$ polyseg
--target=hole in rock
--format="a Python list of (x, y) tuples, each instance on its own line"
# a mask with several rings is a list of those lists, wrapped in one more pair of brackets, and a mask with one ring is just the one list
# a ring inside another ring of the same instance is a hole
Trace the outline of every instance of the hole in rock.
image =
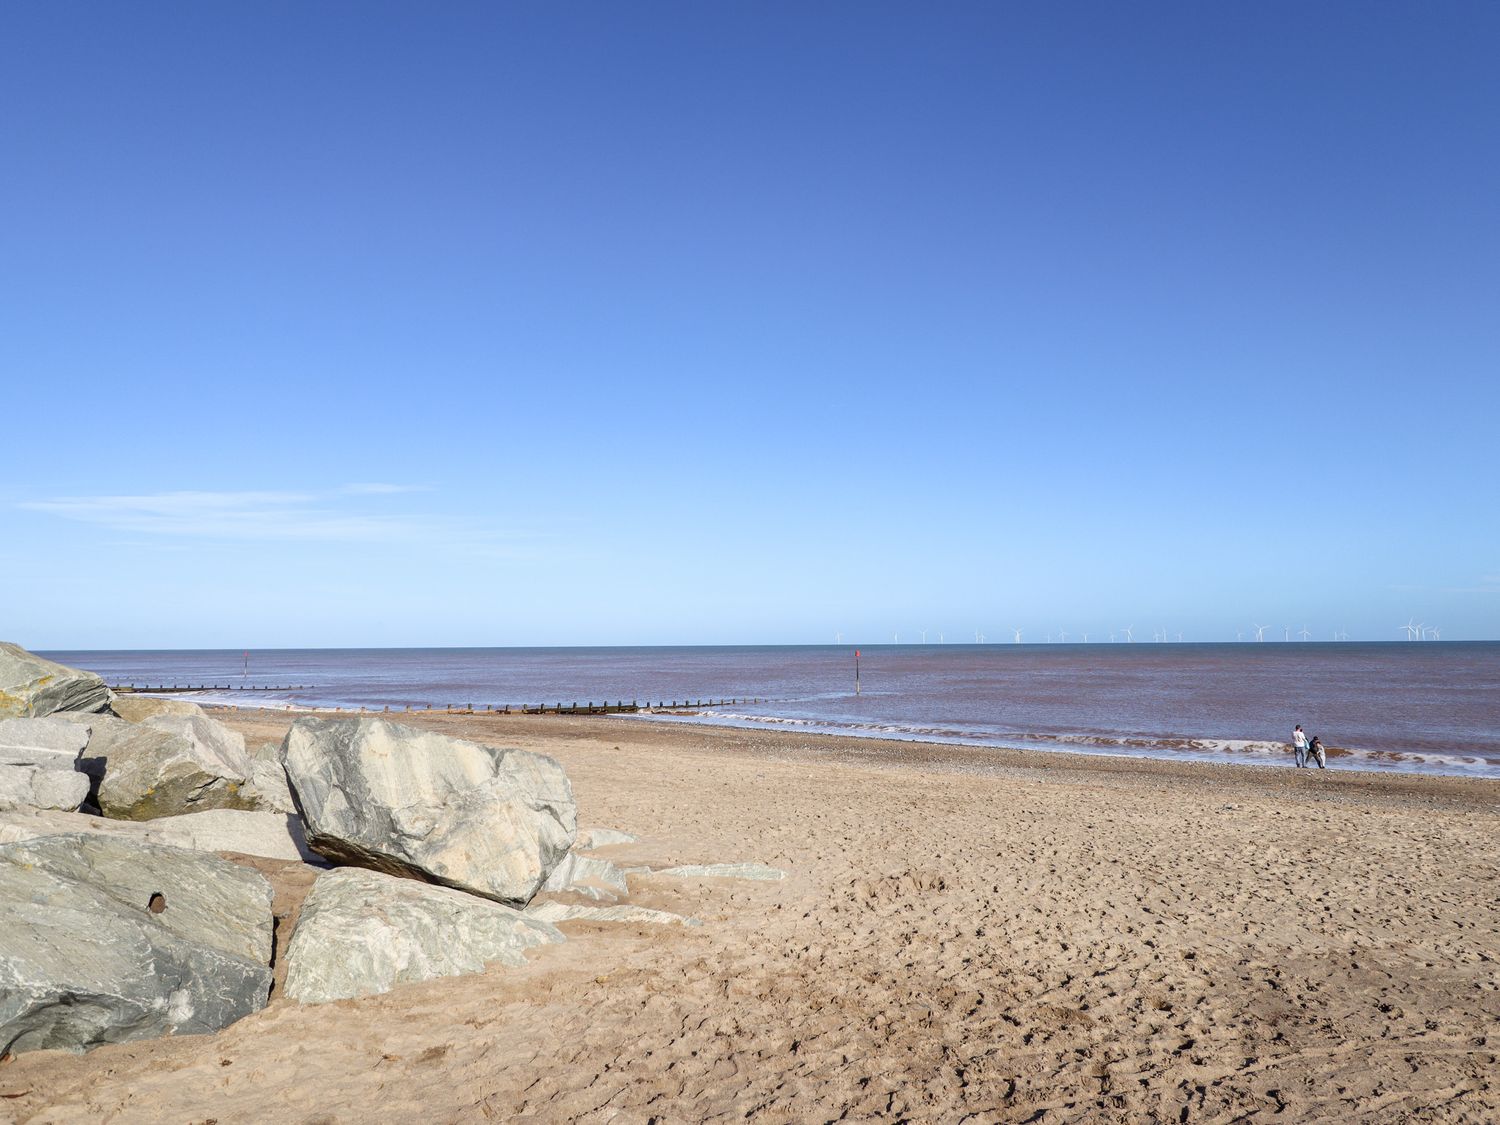
[(152, 914), (159, 914), (165, 911), (167, 907), (165, 896), (160, 892), (154, 892), (150, 897), (148, 901), (148, 908)]

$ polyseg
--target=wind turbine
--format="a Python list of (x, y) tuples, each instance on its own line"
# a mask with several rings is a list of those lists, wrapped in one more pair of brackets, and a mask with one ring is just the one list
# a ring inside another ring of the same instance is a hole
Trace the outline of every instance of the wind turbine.
[(1436, 627), (1424, 627), (1424, 631), (1432, 635), (1429, 637), (1424, 637), (1424, 639), (1439, 640), (1440, 636), (1439, 629)]
[(1237, 631), (1236, 636), (1236, 640), (1241, 642), (1244, 640), (1244, 636), (1243, 631)]
[(1264, 631), (1270, 626), (1264, 625), (1254, 625), (1257, 634), (1256, 639), (1257, 642), (1263, 642), (1264, 638)]
[(1113, 630), (1109, 634), (1109, 639), (1110, 643), (1116, 643), (1116, 634)]
[(1309, 639), (1310, 633), (1305, 625), (1298, 634), (1302, 641), (1305, 642)]
[(1086, 632), (1082, 634), (1082, 643), (1089, 643), (1089, 634)]
[(1014, 629), (1014, 643), (1018, 644), (1022, 643), (1022, 629), (1018, 627)]
[(1126, 643), (1133, 643), (1133, 626), (1129, 627), (1124, 627), (1123, 631), (1126, 637)]
[(1284, 626), (1284, 641), (1289, 642), (1290, 638), (1290, 626)]
[(1059, 633), (1061, 643), (1067, 643), (1068, 633), (1064, 630)]
[(835, 637), (835, 644), (842, 644), (842, 632), (836, 632)]
[(922, 630), (920, 634), (921, 636), (921, 642), (924, 646), (926, 644), (927, 632), (926, 630)]
[(1183, 637), (1182, 633), (1178, 632), (1176, 635), (1177, 642), (1182, 644)]

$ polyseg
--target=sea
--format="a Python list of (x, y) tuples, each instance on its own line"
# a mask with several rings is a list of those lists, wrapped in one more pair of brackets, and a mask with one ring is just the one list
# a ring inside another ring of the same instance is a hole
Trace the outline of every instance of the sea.
[(971, 745), (1287, 766), (1292, 725), (1299, 723), (1330, 748), (1329, 767), (1500, 777), (1500, 642), (999, 644), (667, 647), (302, 649), (51, 652), (51, 659), (93, 670), (112, 684), (209, 686), (182, 696), (205, 703), (264, 707), (392, 709), (635, 702), (655, 708), (617, 721), (692, 723)]

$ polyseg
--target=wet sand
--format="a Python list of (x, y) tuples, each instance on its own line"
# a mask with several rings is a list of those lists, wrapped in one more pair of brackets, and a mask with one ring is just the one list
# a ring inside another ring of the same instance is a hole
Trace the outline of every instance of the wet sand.
[[(1500, 920), (1495, 877), (1500, 851), (1500, 781), (1171, 763), (668, 725), (635, 720), (432, 715), (414, 723), (556, 755), (572, 776), (583, 825), (626, 829), (642, 840), (602, 854), (643, 865), (753, 860), (791, 871), (781, 884), (634, 878), (632, 901), (702, 918), (701, 929), (565, 924), (570, 941), (536, 954), (526, 968), (406, 986), (382, 997), (305, 1007), (275, 997), (267, 1010), (217, 1034), (103, 1048), (84, 1056), (34, 1052), (0, 1065), (0, 1116), (28, 1120), (375, 1122), (395, 1120), (780, 1121), (886, 1118), (952, 1121), (1492, 1121), (1500, 1118)], [(291, 716), (272, 712), (220, 712), (253, 742), (279, 738)], [(277, 880), (279, 911), (292, 913), (311, 873), (295, 864), (261, 863)]]

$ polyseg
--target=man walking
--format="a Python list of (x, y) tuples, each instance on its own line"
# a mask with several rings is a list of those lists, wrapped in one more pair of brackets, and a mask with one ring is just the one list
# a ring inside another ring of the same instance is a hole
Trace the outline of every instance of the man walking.
[(1301, 768), (1306, 765), (1308, 749), (1308, 739), (1299, 723), (1294, 729), (1293, 736), (1294, 759), (1296, 767)]

